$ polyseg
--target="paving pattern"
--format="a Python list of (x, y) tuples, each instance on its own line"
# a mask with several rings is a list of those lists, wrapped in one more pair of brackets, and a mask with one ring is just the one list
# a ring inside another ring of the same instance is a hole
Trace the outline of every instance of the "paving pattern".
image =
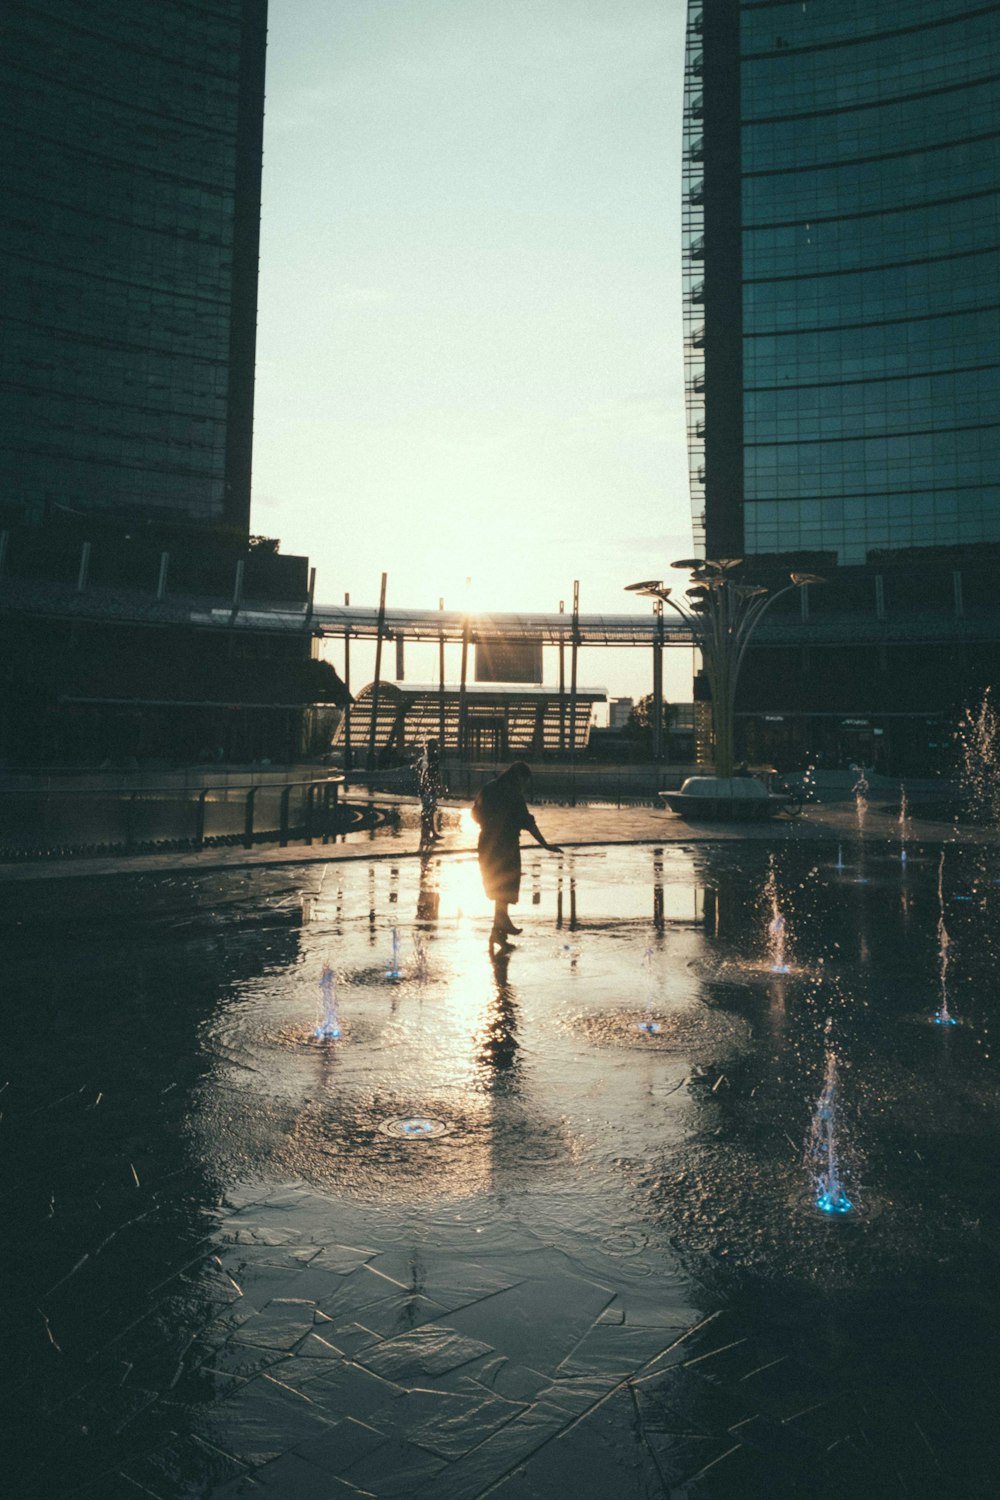
[[(276, 1500), (361, 1496), (390, 1500), (558, 1500), (569, 1493), (587, 1500), (682, 1500), (687, 1497), (986, 1495), (987, 1489), (950, 1483), (940, 1460), (968, 1434), (945, 1423), (931, 1393), (916, 1412), (890, 1390), (838, 1385), (812, 1360), (780, 1354), (732, 1309), (696, 1318), (678, 1289), (618, 1284), (526, 1233), (491, 1255), (413, 1246), (381, 1251), (360, 1244), (309, 1242), (331, 1206), (296, 1185), (229, 1212), (211, 1259), (159, 1291), (160, 1304), (102, 1353), (120, 1372), (149, 1359), (150, 1319), (162, 1321), (173, 1294), (189, 1305), (192, 1280), (206, 1309), (203, 1327), (188, 1330), (175, 1377), (158, 1391), (106, 1380), (99, 1413), (90, 1399), (91, 1442), (113, 1440), (122, 1450), (149, 1449), (76, 1489), (24, 1489), (24, 1495), (272, 1497)], [(143, 1427), (172, 1414), (183, 1419), (165, 1438), (142, 1444)]]
[[(324, 1173), (226, 1170), (204, 1149), (204, 1134), (232, 1114), (249, 1134), (257, 1111), (263, 1042), (238, 1054), (205, 1029), (227, 990), (294, 975), (312, 929), (283, 925), (290, 890), (318, 910), (317, 932), (337, 911), (323, 866), (416, 854), (416, 831), (404, 827), (373, 842), (369, 838), (303, 850), (91, 862), (102, 892), (133, 884), (112, 878), (141, 872), (168, 904), (130, 950), (118, 957), (99, 929), (71, 926), (72, 889), (88, 885), (60, 879), (68, 932), (48, 935), (49, 952), (20, 924), (9, 950), (14, 1053), (37, 1065), (0, 1090), (9, 1165), (1, 1330), (10, 1382), (3, 1425), (13, 1456), (5, 1462), (13, 1500), (978, 1500), (992, 1494), (1000, 1451), (991, 1418), (1000, 1332), (993, 1282), (998, 1212), (983, 1199), (975, 1173), (989, 1173), (997, 1100), (981, 1087), (982, 1057), (931, 1080), (946, 1092), (950, 1112), (940, 1129), (923, 1114), (899, 1132), (909, 1162), (914, 1139), (931, 1164), (906, 1168), (945, 1193), (946, 1232), (926, 1258), (915, 1230), (904, 1276), (889, 1261), (839, 1298), (802, 1284), (771, 1245), (771, 1277), (716, 1276), (712, 1257), (739, 1242), (732, 1226), (752, 1203), (735, 1192), (713, 1215), (668, 1235), (662, 1226), (683, 1224), (692, 1178), (704, 1204), (718, 1180), (704, 1166), (761, 1137), (773, 1151), (774, 1123), (758, 1092), (767, 1086), (767, 1047), (749, 1063), (711, 1008), (690, 1043), (728, 1048), (727, 1071), (704, 1072), (667, 1052), (650, 1072), (647, 1095), (636, 1094), (667, 1133), (652, 1151), (564, 1131), (565, 1114), (515, 1137), (519, 1171), (505, 1177), (491, 1154), (489, 1189), (437, 1193), (431, 1202), (406, 1193), (412, 1178), (434, 1185), (433, 1162), (471, 1147), (474, 1133), (408, 1141), (368, 1130), (362, 1070), (384, 1062), (398, 1023), (367, 1023), (359, 989), (352, 1054), (360, 1060), (322, 1075), (326, 1115), (311, 1115), (311, 1096), (292, 1107), (268, 1077), (283, 1141), (318, 1120), (321, 1134), (303, 1137), (309, 1150), (334, 1152)], [(761, 827), (688, 824), (656, 810), (546, 807), (537, 811), (545, 833), (568, 848), (615, 842), (675, 846), (846, 841), (855, 827), (847, 803), (810, 808), (799, 822)], [(605, 1087), (646, 1086), (630, 1052), (586, 1052), (607, 1035), (603, 1000), (593, 1036), (581, 1024), (573, 1069), (596, 1120)], [(498, 1040), (479, 1090), (482, 1132), (503, 1139), (506, 1080), (513, 1065)], [(626, 1218), (580, 1223), (582, 1184), (601, 1169), (625, 1194)], [(542, 1016), (553, 973), (579, 957), (547, 951), (539, 923), (522, 952)], [(233, 907), (171, 913), (170, 893), (188, 890), (194, 872), (220, 871), (217, 897), (236, 889)], [(669, 1099), (690, 1099), (691, 1155), (682, 1173), (669, 1148)], [(124, 979), (127, 1026), (114, 1046), (100, 1030), (104, 987)], [(913, 864), (917, 909), (930, 933), (937, 903), (936, 856)], [(960, 921), (979, 933), (989, 915), (966, 904), (948, 914), (963, 963)], [(438, 849), (442, 864), (473, 847), (466, 828), (452, 823)], [(596, 922), (576, 940), (617, 951), (616, 922)], [(913, 822), (912, 848), (943, 841), (948, 825)], [(69, 870), (18, 865), (6, 878), (31, 884)], [(192, 1148), (192, 1116), (210, 1090), (218, 1113), (200, 1120), (202, 1148)], [(376, 1150), (383, 1180), (402, 1185), (382, 1196), (363, 1178)], [(896, 837), (890, 813), (871, 814), (874, 841)], [(955, 1059), (972, 1057), (972, 1027), (953, 1038)], [(682, 935), (670, 935), (677, 970), (686, 971)], [(550, 1056), (539, 1041), (525, 1053), (536, 1070)], [(633, 1120), (642, 1148), (652, 1143), (647, 1121)], [(435, 998), (409, 995), (426, 1019)], [(133, 925), (146, 898), (138, 894), (125, 916)], [(882, 1223), (904, 1217), (894, 1204), (881, 1207)], [(40, 997), (61, 1020), (27, 1007)], [(756, 991), (744, 1003), (758, 1029)], [(359, 1137), (345, 1161), (344, 1132)]]
[[(757, 822), (689, 821), (665, 809), (639, 805), (608, 806), (547, 804), (534, 807), (537, 821), (548, 840), (570, 847), (635, 843), (713, 843), (851, 839), (858, 828), (853, 800), (843, 792), (807, 806), (799, 819), (778, 818)], [(223, 870), (262, 866), (284, 867), (338, 860), (415, 856), (421, 851), (416, 798), (378, 796), (378, 804), (399, 809), (402, 815), (396, 826), (341, 835), (326, 842), (292, 846), (260, 845), (249, 851), (240, 847), (195, 852), (42, 860), (0, 865), (0, 883), (58, 878), (85, 878), (117, 872), (184, 870)], [(436, 854), (475, 852), (477, 829), (464, 814), (469, 802), (448, 799), (441, 804), (443, 827)], [(887, 782), (873, 796), (867, 819), (867, 836), (873, 840), (898, 838), (899, 783)], [(939, 843), (955, 836), (952, 822), (922, 819), (917, 802), (910, 820), (910, 839)], [(966, 829), (961, 836), (969, 842), (996, 842), (995, 830)]]

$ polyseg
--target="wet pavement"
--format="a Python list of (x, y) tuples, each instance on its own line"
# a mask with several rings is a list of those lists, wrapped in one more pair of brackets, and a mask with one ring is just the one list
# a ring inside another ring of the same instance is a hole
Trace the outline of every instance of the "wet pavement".
[[(211, 871), (176, 868), (51, 882), (19, 881), (4, 887), (7, 1018), (2, 1078), (6, 1471), (17, 1497), (373, 1496), (555, 1500), (559, 1497), (986, 1496), (995, 1493), (1000, 1214), (995, 1200), (1000, 1112), (993, 1051), (999, 862), (993, 848), (910, 840), (907, 862), (877, 828), (862, 846), (847, 821), (814, 840), (773, 826), (765, 836), (569, 849), (562, 857), (527, 849), (516, 950), (492, 965), (485, 954), (489, 917), (473, 857), (457, 852), (409, 859), (407, 847), (352, 848), (346, 860)], [(837, 1123), (841, 1168), (855, 1211), (836, 1221), (820, 1213), (805, 1150), (831, 1046), (841, 1068)], [(540, 809), (538, 822), (556, 839), (575, 810)], [(944, 992), (958, 1025), (934, 1025)], [(339, 1039), (315, 1036), (333, 1015)]]
[[(389, 816), (380, 826), (353, 830), (305, 845), (258, 844), (249, 850), (239, 845), (187, 851), (167, 850), (157, 853), (62, 857), (0, 864), (0, 883), (58, 879), (88, 879), (114, 873), (185, 871), (211, 872), (249, 868), (288, 867), (354, 859), (416, 857), (421, 851), (419, 804), (415, 797), (378, 794), (372, 798), (349, 792), (346, 801), (358, 811), (369, 810), (372, 801)], [(536, 819), (549, 841), (573, 848), (622, 844), (687, 844), (754, 841), (778, 844), (817, 840), (849, 841), (857, 836), (857, 812), (849, 790), (823, 792), (821, 800), (806, 805), (799, 819), (781, 815), (763, 822), (688, 820), (665, 809), (642, 804), (535, 804)], [(435, 853), (474, 853), (479, 830), (470, 817), (468, 800), (444, 799), (440, 805), (441, 832)], [(922, 799), (911, 784), (910, 838), (927, 841), (952, 841), (955, 837), (955, 823), (939, 815), (945, 801), (937, 784), (926, 783), (922, 798), (935, 817), (922, 817)], [(898, 837), (900, 783), (881, 778), (871, 788), (866, 820), (866, 836), (890, 842)], [(966, 828), (961, 836), (971, 842), (998, 843), (994, 829)]]

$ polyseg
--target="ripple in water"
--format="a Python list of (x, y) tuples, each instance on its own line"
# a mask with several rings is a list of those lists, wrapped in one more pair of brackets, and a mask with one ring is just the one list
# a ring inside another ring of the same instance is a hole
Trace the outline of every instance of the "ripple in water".
[(699, 1052), (705, 1049), (741, 1049), (751, 1044), (751, 1027), (742, 1018), (705, 1009), (693, 1009), (680, 1012), (636, 1014), (635, 1010), (622, 1010), (587, 1015), (570, 1019), (566, 1025), (576, 1033), (581, 1034), (593, 1045), (652, 1050)]
[(426, 1117), (408, 1116), (390, 1118), (381, 1122), (378, 1127), (379, 1131), (385, 1135), (413, 1141), (437, 1138), (449, 1133), (450, 1127), (442, 1120)]
[(496, 1189), (498, 1183), (522, 1184), (526, 1176), (564, 1163), (571, 1146), (560, 1123), (526, 1113), (513, 1103), (506, 1109), (495, 1100), (460, 1094), (426, 1100), (427, 1112), (415, 1111), (411, 1100), (333, 1090), (299, 1105), (270, 1142), (268, 1154), (274, 1166), (327, 1189), (382, 1205), (463, 1199)]
[(804, 979), (815, 978), (817, 971), (802, 965), (791, 963), (774, 964), (766, 957), (744, 959), (728, 958), (691, 960), (687, 966), (696, 976), (710, 983), (729, 985), (736, 987), (750, 987), (775, 980)]

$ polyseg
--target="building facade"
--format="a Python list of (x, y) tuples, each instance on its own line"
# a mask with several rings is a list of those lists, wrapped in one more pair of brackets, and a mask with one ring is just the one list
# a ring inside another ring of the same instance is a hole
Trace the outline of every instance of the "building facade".
[(0, 762), (16, 767), (287, 760), (328, 748), (330, 714), (347, 697), (333, 670), (316, 658), (307, 559), (280, 556), (275, 539), (250, 538), (250, 495), (267, 5), (259, 0), (7, 0), (0, 29), (0, 90), (4, 203), (0, 224), (0, 340)]
[[(871, 722), (879, 709), (932, 722), (991, 684), (997, 667), (997, 625), (984, 577), (1000, 562), (1000, 7), (964, 0), (693, 0), (689, 8), (684, 168), (686, 357), (693, 516), (709, 555), (809, 566), (828, 580), (801, 600), (801, 630), (784, 621), (768, 668), (765, 630), (748, 671), (744, 710), (768, 709), (776, 725), (800, 713), (846, 718), (886, 737), (892, 727)], [(832, 695), (821, 711), (825, 677)]]
[(0, 225), (0, 266), (3, 276), (3, 376), (0, 388), (0, 509), (7, 524), (98, 514), (248, 532), (267, 0), (87, 0), (6, 0), (0, 56), (0, 117), (4, 140), (4, 212)]

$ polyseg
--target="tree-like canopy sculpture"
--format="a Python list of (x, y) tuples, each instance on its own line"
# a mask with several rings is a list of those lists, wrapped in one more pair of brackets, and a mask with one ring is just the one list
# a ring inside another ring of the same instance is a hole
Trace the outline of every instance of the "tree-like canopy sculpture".
[(781, 596), (806, 585), (825, 582), (818, 574), (791, 572), (789, 585), (773, 593), (761, 585), (743, 581), (734, 571), (742, 565), (742, 559), (685, 559), (671, 564), (674, 568), (690, 570), (690, 582), (684, 603), (677, 600), (661, 580), (648, 580), (626, 586), (627, 591), (656, 599), (687, 620), (700, 651), (712, 695), (712, 719), (715, 769), (717, 777), (732, 777), (734, 767), (734, 719), (737, 680), (750, 638), (766, 610)]

